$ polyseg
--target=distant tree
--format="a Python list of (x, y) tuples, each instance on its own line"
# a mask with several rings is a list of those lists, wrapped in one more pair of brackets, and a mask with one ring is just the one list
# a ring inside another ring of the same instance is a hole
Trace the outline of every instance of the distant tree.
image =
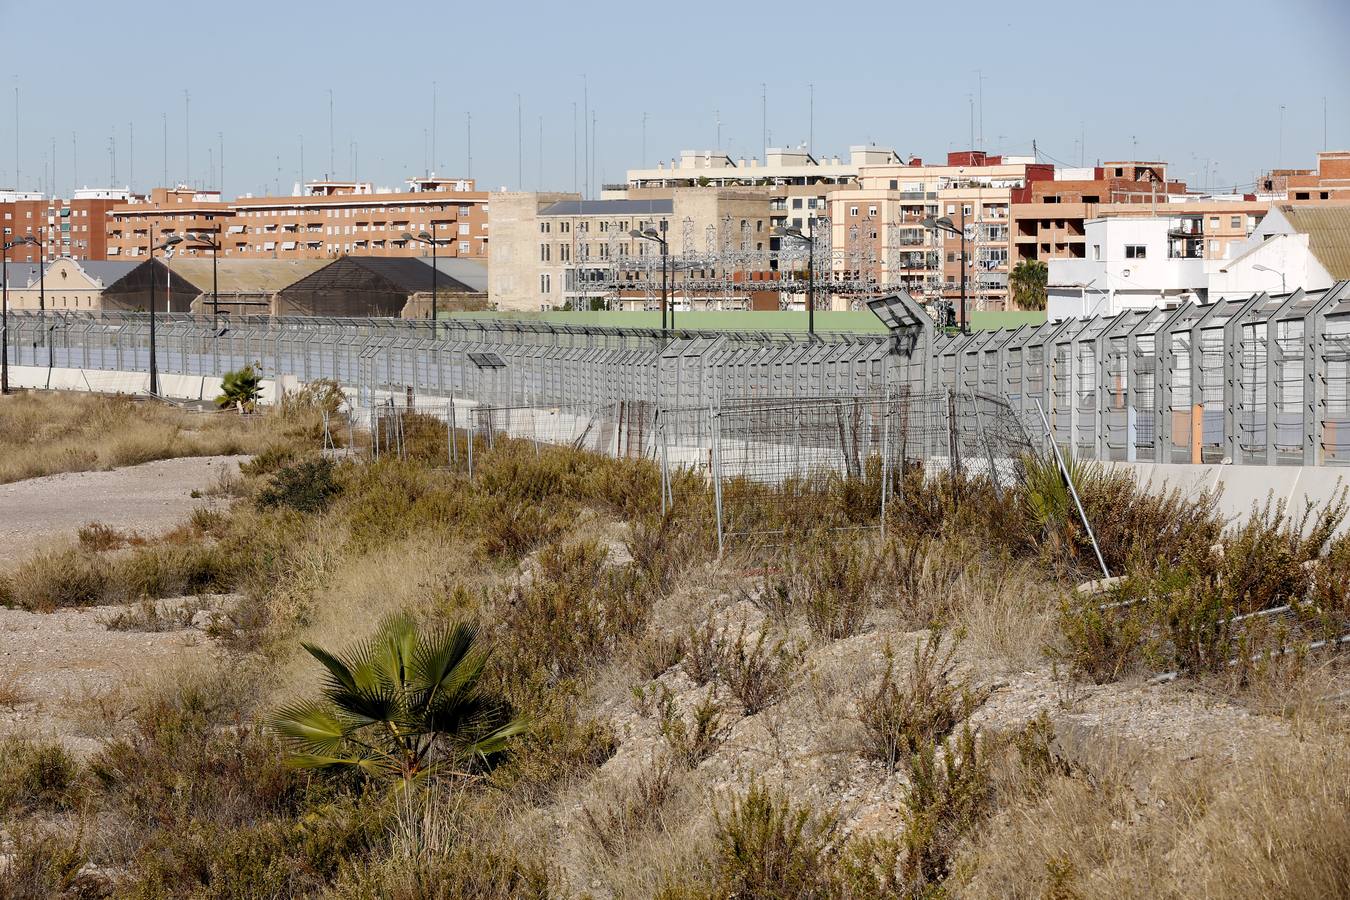
[(478, 683), (488, 657), (476, 628), (465, 623), (422, 633), (407, 615), (385, 619), (371, 638), (344, 653), (334, 654), (307, 643), (301, 645), (329, 670), (319, 700), (300, 702), (277, 711), (270, 724), (291, 748), (290, 764), (300, 768), (357, 770), (371, 777), (391, 779), (403, 787), (432, 775), (475, 775), (490, 769), (514, 737), (526, 730), (525, 722), (514, 715), (508, 702), (481, 689)]
[(243, 412), (251, 412), (261, 396), (262, 373), (253, 365), (249, 364), (236, 371), (227, 372), (222, 378), (222, 392), (216, 399), (217, 406), (223, 409), (238, 407)]
[(1018, 263), (1012, 271), (1010, 278), (1014, 302), (1021, 310), (1045, 310), (1047, 302), (1048, 267), (1045, 262), (1038, 260), (1025, 260)]

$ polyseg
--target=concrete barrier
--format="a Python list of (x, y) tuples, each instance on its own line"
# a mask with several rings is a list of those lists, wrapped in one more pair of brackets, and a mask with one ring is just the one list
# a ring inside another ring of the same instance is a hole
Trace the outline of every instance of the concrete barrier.
[[(1144, 490), (1160, 493), (1177, 489), (1186, 497), (1195, 497), (1206, 491), (1220, 491), (1219, 510), (1232, 523), (1241, 524), (1267, 502), (1285, 500), (1290, 512), (1301, 513), (1306, 501), (1318, 509), (1334, 501), (1350, 484), (1350, 471), (1330, 467), (1166, 464), (1113, 462), (1106, 464), (1130, 471)], [(1347, 526), (1343, 523), (1339, 531), (1344, 532)]]

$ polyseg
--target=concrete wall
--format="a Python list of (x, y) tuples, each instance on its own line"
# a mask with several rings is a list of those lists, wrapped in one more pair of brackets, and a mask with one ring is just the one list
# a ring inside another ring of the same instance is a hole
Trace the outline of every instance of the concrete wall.
[[(10, 366), (10, 384), (12, 388), (78, 391), (121, 394), (147, 394), (149, 389), (149, 374), (143, 372), (100, 370), (56, 367)], [(213, 401), (222, 391), (222, 379), (218, 377), (161, 373), (159, 377), (160, 396), (191, 401)], [(277, 401), (279, 389), (283, 395), (299, 389), (299, 380), (295, 376), (283, 375), (276, 379), (266, 379), (261, 382), (261, 403), (269, 406)]]
[(1123, 468), (1132, 472), (1144, 489), (1159, 493), (1178, 488), (1184, 495), (1194, 497), (1205, 491), (1221, 490), (1219, 508), (1232, 522), (1241, 523), (1268, 500), (1285, 500), (1290, 511), (1300, 513), (1306, 500), (1320, 508), (1331, 502), (1343, 489), (1350, 486), (1350, 470), (1325, 467), (1281, 466), (1162, 464), (1113, 462), (1105, 465)]

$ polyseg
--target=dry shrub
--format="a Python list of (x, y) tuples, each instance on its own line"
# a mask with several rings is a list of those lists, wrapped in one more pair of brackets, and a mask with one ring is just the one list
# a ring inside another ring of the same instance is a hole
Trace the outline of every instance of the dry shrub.
[(682, 664), (686, 672), (698, 685), (704, 685), (718, 677), (722, 654), (721, 639), (717, 622), (710, 616), (697, 625), (689, 627), (687, 635), (687, 650)]
[(568, 679), (607, 659), (620, 644), (645, 627), (650, 600), (636, 589), (630, 570), (609, 565), (607, 551), (593, 540), (570, 543), (555, 542), (544, 547), (538, 555), (536, 572), (528, 582), (519, 583), (494, 603), (499, 615), (499, 639), (503, 651), (521, 670), (542, 672), (549, 679)]
[(6, 817), (38, 810), (51, 811), (68, 809), (74, 806), (79, 796), (79, 766), (60, 744), (38, 742), (22, 737), (11, 736), (0, 739), (0, 812)]
[(724, 743), (734, 726), (734, 721), (727, 713), (724, 705), (718, 701), (711, 685), (703, 697), (690, 709), (687, 719), (670, 690), (663, 685), (658, 703), (660, 731), (676, 760), (689, 769), (694, 769)]
[(583, 835), (611, 861), (629, 852), (660, 823), (663, 812), (678, 789), (675, 770), (665, 760), (653, 759), (640, 770), (632, 782), (606, 793), (606, 799), (583, 805), (580, 814), (580, 824)]
[(541, 544), (556, 538), (565, 531), (564, 517), (551, 514), (545, 506), (518, 501), (512, 502), (503, 502), (494, 514), (486, 515), (482, 523), (481, 547), (483, 554), (490, 558), (517, 559), (528, 553)]
[(865, 738), (863, 748), (866, 754), (882, 762), (890, 772), (902, 767), (912, 770), (921, 754), (944, 741), (962, 721), (966, 720), (984, 699), (964, 679), (952, 681), (957, 641), (949, 641), (944, 649), (941, 632), (931, 632), (927, 639), (916, 642), (904, 685), (896, 679), (894, 654), (888, 642), (885, 648), (886, 667), (878, 687), (855, 698)]
[(90, 859), (82, 831), (24, 822), (7, 827), (9, 842), (6, 853), (0, 857), (0, 896), (8, 900), (47, 900), (54, 897), (100, 898), (111, 895), (108, 885), (99, 876), (81, 873)]
[(12, 665), (0, 666), (0, 708), (13, 709), (18, 706), (31, 701), (32, 697), (30, 692), (22, 685), (18, 668)]
[(800, 545), (784, 550), (781, 565), (782, 574), (769, 579), (763, 591), (776, 607), (801, 612), (815, 637), (823, 641), (833, 641), (859, 633), (874, 604), (881, 559), (872, 541), (851, 532), (831, 532), (822, 530), (814, 533)]
[(144, 543), (143, 539), (133, 533), (124, 532), (102, 523), (96, 522), (90, 522), (78, 529), (77, 536), (79, 545), (82, 549), (95, 552), (104, 552), (119, 549), (133, 543)]
[(688, 646), (686, 638), (680, 634), (650, 633), (643, 636), (633, 648), (632, 658), (636, 672), (643, 680), (653, 680), (678, 663), (685, 657)]
[(753, 715), (778, 702), (788, 693), (794, 676), (801, 663), (803, 647), (789, 645), (784, 639), (768, 642), (766, 632), (761, 630), (752, 642), (746, 639), (746, 624), (742, 623), (734, 641), (722, 641), (718, 669), (731, 692), (742, 704), (746, 715)]

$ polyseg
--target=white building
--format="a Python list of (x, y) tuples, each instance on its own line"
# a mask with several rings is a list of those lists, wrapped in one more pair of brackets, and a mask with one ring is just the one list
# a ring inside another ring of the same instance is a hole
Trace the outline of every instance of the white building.
[(1116, 217), (1086, 221), (1086, 257), (1082, 259), (1052, 259), (1048, 261), (1047, 312), (1050, 320), (1097, 315), (1111, 316), (1128, 309), (1176, 306), (1183, 302), (1204, 302), (1208, 286), (1204, 259), (1197, 254), (1195, 243), (1188, 233), (1190, 219), (1170, 216), (1149, 217)]
[(1286, 293), (1298, 289), (1310, 291), (1330, 287), (1335, 281), (1350, 278), (1350, 203), (1307, 206), (1276, 204), (1232, 259), (1209, 263), (1209, 294), (1211, 300), (1245, 297), (1257, 292)]

